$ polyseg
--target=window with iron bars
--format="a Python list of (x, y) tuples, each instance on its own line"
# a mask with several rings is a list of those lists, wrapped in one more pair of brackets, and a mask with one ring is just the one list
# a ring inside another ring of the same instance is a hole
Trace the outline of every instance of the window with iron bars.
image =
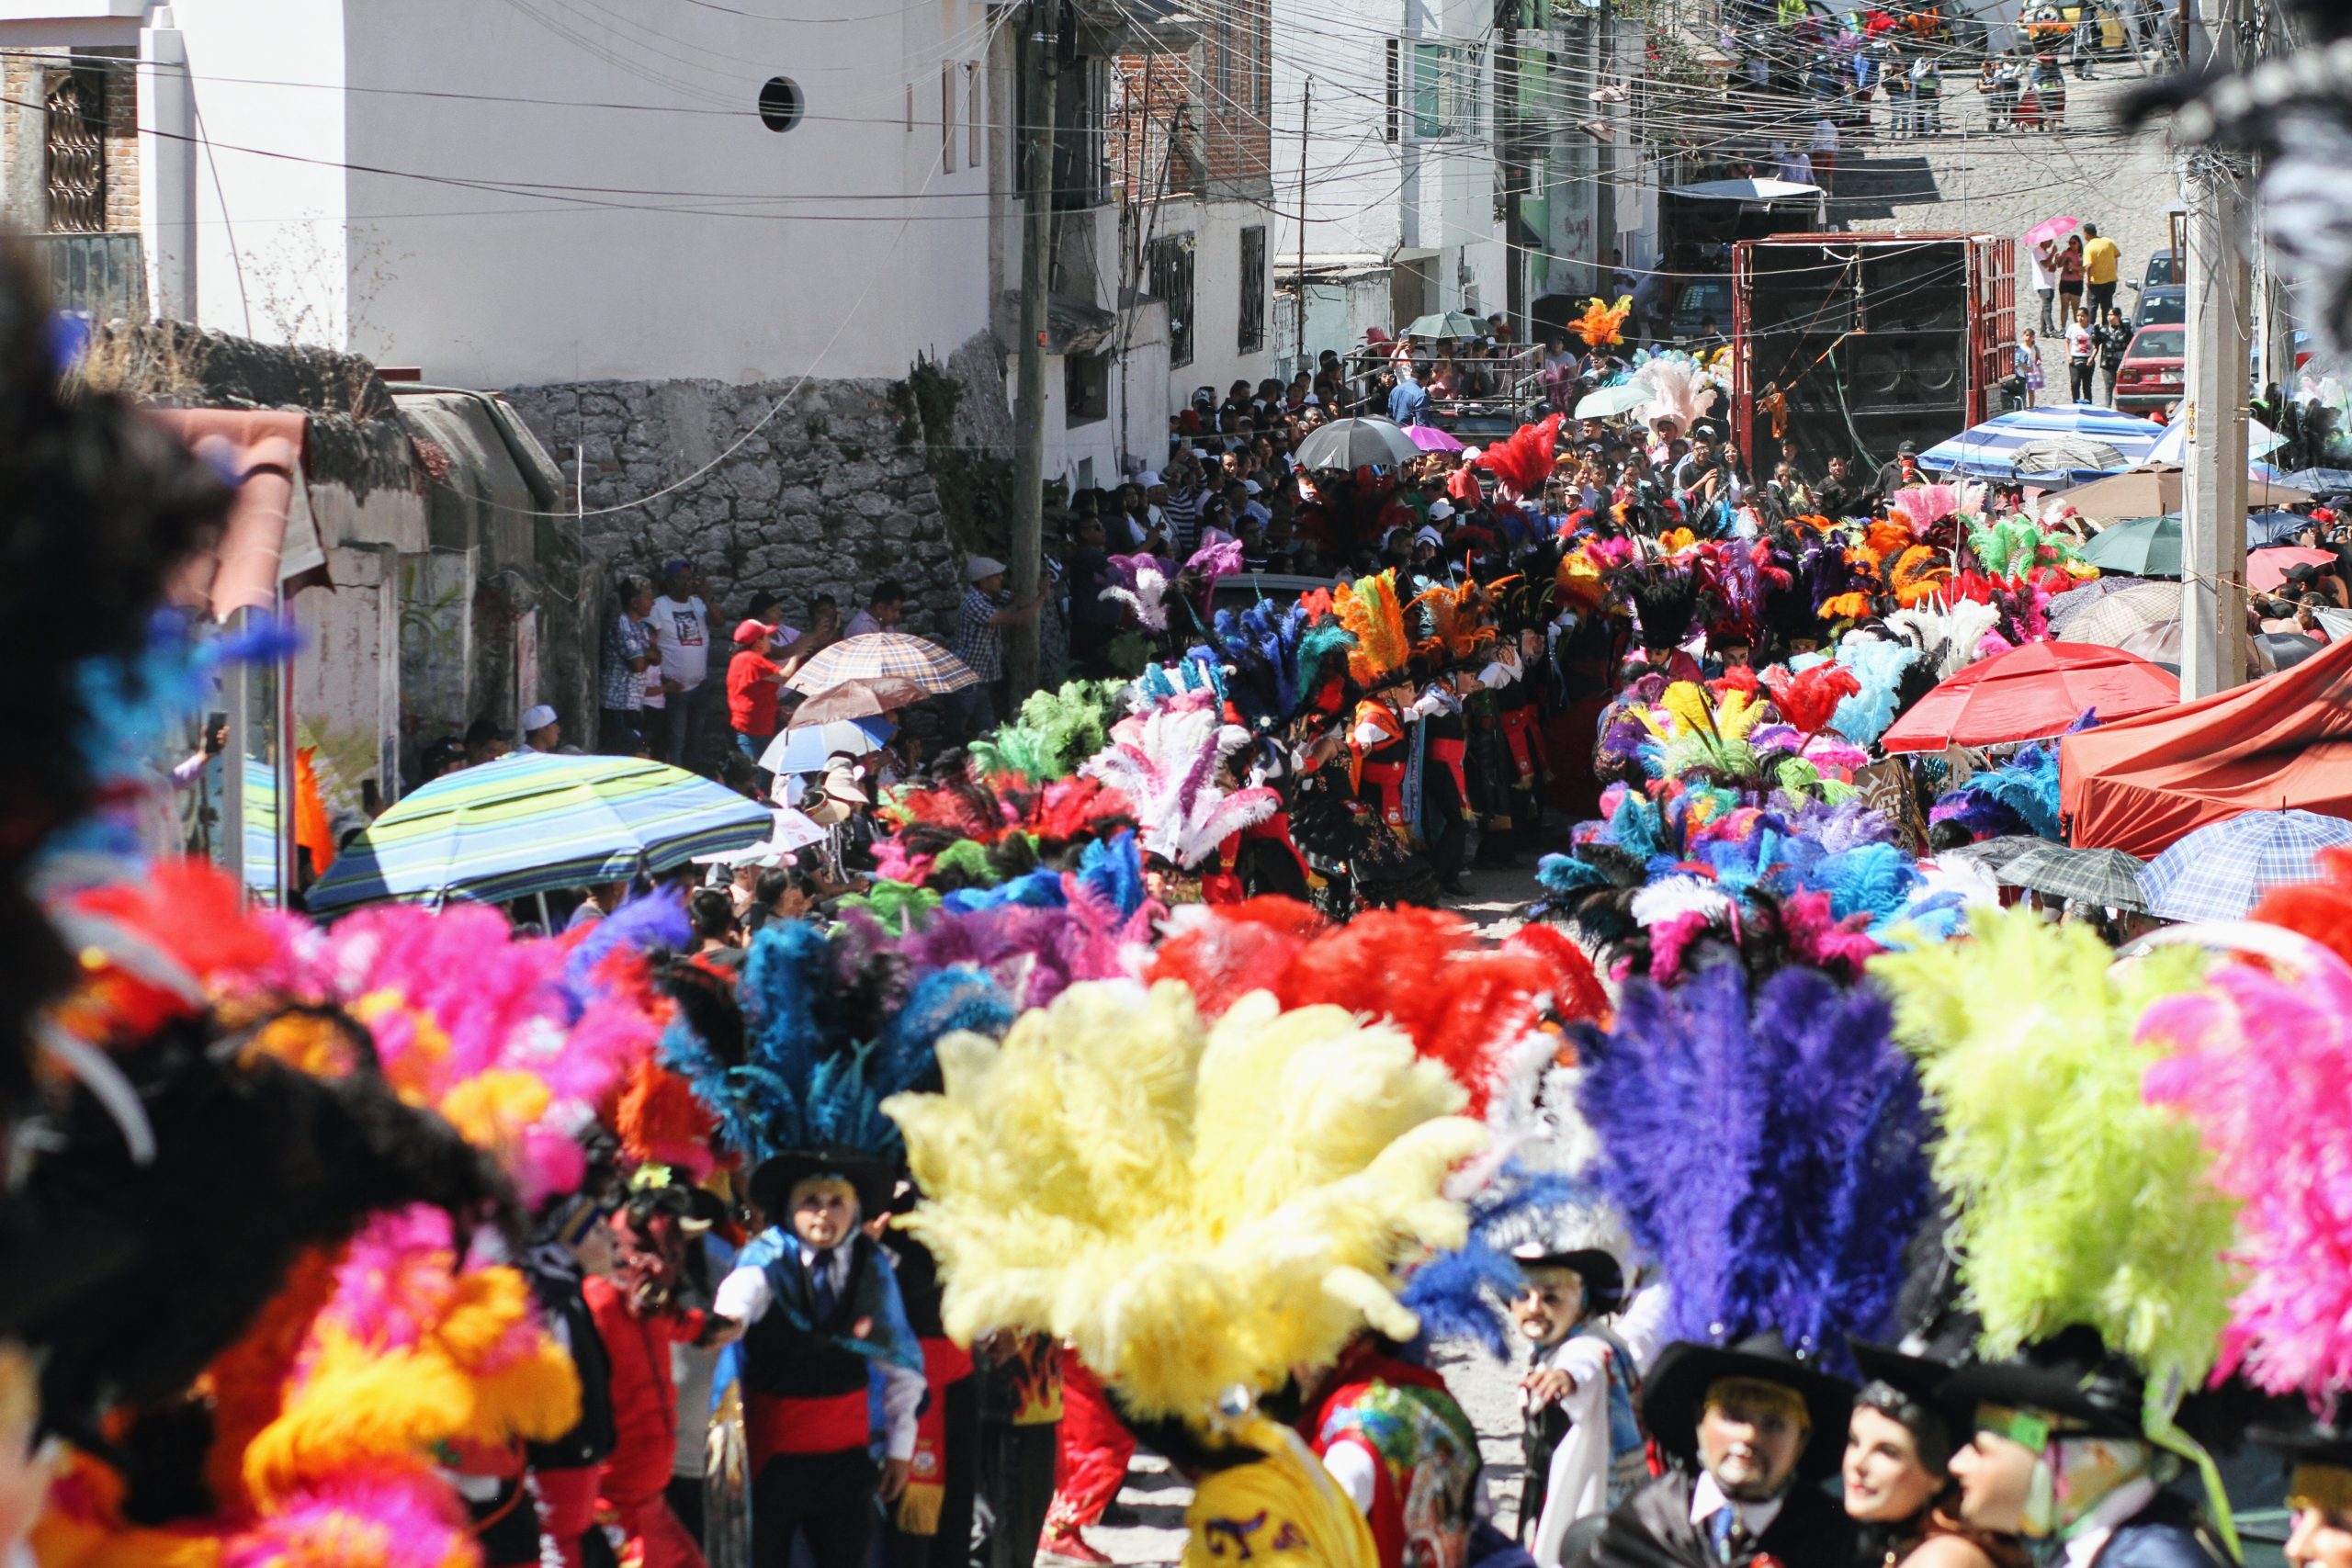
[(1194, 235), (1186, 233), (1152, 240), (1146, 251), (1146, 266), (1149, 293), (1166, 303), (1170, 320), (1170, 361), (1172, 368), (1189, 365), (1193, 359)]
[(1263, 350), (1266, 333), (1266, 288), (1267, 230), (1262, 224), (1243, 228), (1239, 232), (1239, 267), (1240, 286), (1238, 349), (1245, 353)]
[(77, 66), (48, 72), (44, 85), (44, 190), (47, 231), (53, 233), (99, 233), (107, 230), (105, 147), (107, 84), (103, 69)]

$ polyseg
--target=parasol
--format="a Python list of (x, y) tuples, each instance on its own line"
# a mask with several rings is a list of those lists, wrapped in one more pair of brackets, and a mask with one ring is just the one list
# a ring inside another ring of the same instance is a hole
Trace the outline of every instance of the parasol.
[(1645, 405), (1651, 399), (1650, 389), (1639, 383), (1628, 380), (1602, 387), (1586, 395), (1576, 404), (1573, 417), (1579, 419), (1605, 419), (1632, 412)]
[(2352, 844), (2352, 822), (2300, 809), (2246, 811), (2186, 834), (2147, 864), (2138, 877), (2148, 911), (2163, 919), (2181, 921), (2242, 919), (2268, 887), (2317, 879), (2316, 856), (2322, 847)]
[(1335, 421), (1309, 434), (1299, 445), (1295, 456), (1298, 467), (1312, 469), (1393, 466), (1419, 456), (1420, 449), (1405, 431), (1390, 421), (1372, 418), (1352, 418)]
[(2311, 565), (2322, 571), (2334, 571), (2337, 565), (2337, 558), (2333, 551), (2298, 547), (2274, 546), (2251, 551), (2247, 558), (2247, 587), (2256, 592), (2272, 592), (2284, 584), (2288, 570), (2299, 566)]
[(786, 682), (792, 690), (813, 695), (850, 682), (899, 681), (912, 684), (926, 695), (944, 694), (978, 684), (980, 677), (963, 660), (935, 643), (906, 633), (878, 632), (843, 639), (820, 651)]
[(2100, 529), (2081, 549), (2082, 560), (2105, 571), (2138, 577), (2178, 578), (2182, 571), (2181, 518), (2177, 515), (2142, 517)]
[(2027, 231), (2024, 236), (2025, 243), (2030, 249), (2047, 242), (2054, 244), (2063, 243), (2066, 237), (2081, 229), (2081, 220), (2074, 216), (2061, 215), (2046, 219)]
[(1953, 744), (1980, 747), (2047, 738), (2063, 733), (2084, 714), (2094, 710), (2102, 720), (2120, 719), (2177, 703), (2177, 679), (2146, 660), (2114, 649), (2073, 642), (2037, 642), (2012, 649), (1963, 669), (1928, 693), (1883, 735), (1881, 743), (1886, 752), (1939, 751)]
[(1406, 434), (1415, 446), (1422, 451), (1436, 452), (1459, 452), (1464, 449), (1464, 444), (1451, 433), (1438, 427), (1418, 424), (1406, 429)]

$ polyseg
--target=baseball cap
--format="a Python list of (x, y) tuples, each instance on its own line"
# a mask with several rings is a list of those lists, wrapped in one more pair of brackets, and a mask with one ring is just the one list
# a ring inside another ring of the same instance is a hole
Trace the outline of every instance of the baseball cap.
[(682, 570), (688, 570), (692, 563), (683, 558), (673, 558), (662, 564), (660, 574), (663, 581)]
[(1246, 493), (1252, 496), (1261, 493), (1261, 488), (1257, 480), (1245, 479), (1242, 482)]
[(1145, 469), (1137, 474), (1135, 482), (1146, 490), (1161, 486), (1163, 482), (1161, 475), (1156, 470)]
[(1434, 527), (1425, 526), (1417, 531), (1413, 536), (1414, 544), (1426, 544), (1434, 548), (1443, 548), (1443, 538)]
[(732, 633), (732, 640), (738, 644), (764, 640), (773, 635), (775, 628), (772, 625), (753, 619), (747, 618), (737, 625)]
[(1428, 510), (1427, 515), (1431, 522), (1442, 522), (1453, 515), (1454, 509), (1449, 500), (1440, 499), (1432, 502)]
[(1003, 573), (1008, 570), (1004, 563), (984, 556), (973, 556), (967, 560), (967, 581), (975, 583), (988, 577)]
[(1917, 448), (1916, 441), (1905, 440), (1898, 447), (1898, 456), (1913, 456), (1917, 454)]
[(520, 716), (519, 724), (521, 730), (526, 734), (558, 722), (558, 712), (551, 705), (540, 704), (526, 708)]

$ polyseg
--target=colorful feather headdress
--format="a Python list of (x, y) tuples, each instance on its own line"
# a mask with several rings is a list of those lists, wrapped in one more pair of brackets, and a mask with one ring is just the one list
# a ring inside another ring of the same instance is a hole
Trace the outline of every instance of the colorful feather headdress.
[(1871, 972), (1895, 998), (1897, 1036), (1915, 1057), (1939, 1119), (1934, 1175), (1954, 1213), (1948, 1240), (1957, 1252), (1963, 1303), (1983, 1318), (1983, 1353), (1996, 1359), (2072, 1325), (2086, 1325), (2151, 1371), (2199, 1378), (2212, 1365), (2228, 1314), (2234, 1203), (2211, 1186), (2197, 1128), (2143, 1100), (2140, 1079), (2155, 1056), (2132, 1034), (2148, 1003), (2197, 984), (2199, 956), (2179, 948), (2160, 949), (2129, 965), (2110, 967), (2110, 952), (2087, 927), (2050, 925), (2031, 910), (1977, 911), (1971, 940), (1879, 957)]
[(1280, 807), (1280, 795), (1266, 787), (1230, 789), (1217, 779), (1225, 756), (1250, 742), (1249, 730), (1224, 723), (1214, 699), (1204, 693), (1176, 698), (1119, 722), (1111, 731), (1112, 745), (1085, 764), (1085, 772), (1120, 793), (1133, 807), (1141, 849), (1177, 866), (1191, 868), (1207, 858), (1227, 836), (1263, 820)]
[(1340, 624), (1355, 640), (1348, 654), (1349, 674), (1360, 689), (1372, 690), (1388, 683), (1410, 658), (1411, 647), (1395, 580), (1393, 569), (1335, 588), (1331, 606)]
[(984, 774), (1012, 773), (1035, 785), (1069, 775), (1083, 759), (1104, 744), (1121, 682), (1076, 680), (1065, 682), (1057, 691), (1036, 690), (1024, 700), (1014, 720), (972, 741), (969, 750), (975, 764)]
[(1611, 306), (1597, 297), (1589, 298), (1584, 314), (1567, 323), (1590, 348), (1615, 346), (1623, 341), (1623, 327), (1631, 313), (1633, 302), (1631, 295), (1623, 295)]
[(1486, 590), (1475, 581), (1459, 585), (1436, 584), (1415, 596), (1407, 608), (1424, 616), (1430, 634), (1415, 641), (1414, 653), (1435, 665), (1447, 665), (1469, 660), (1498, 636), (1497, 628), (1486, 616), (1487, 599)]
[[(1469, 1113), (1478, 1115), (1511, 1059), (1539, 1034), (1556, 1045), (1554, 1020), (1591, 1020), (1606, 1013), (1606, 999), (1588, 958), (1558, 931), (1540, 926), (1524, 929), (1498, 946), (1479, 936), (1468, 921), (1449, 912), (1413, 908), (1365, 911), (1342, 928), (1327, 929), (1309, 907), (1263, 897), (1237, 906), (1191, 908), (1153, 955), (1150, 978), (1183, 980), (1211, 1019), (1250, 992), (1265, 990), (1287, 1009), (1331, 1003), (1404, 1030), (1423, 1055), (1443, 1064), (1470, 1096)], [(1396, 961), (1405, 952), (1416, 955), (1409, 971)]]
[(729, 1063), (704, 1035), (681, 1020), (662, 1040), (666, 1064), (686, 1078), (718, 1124), (718, 1143), (749, 1167), (787, 1149), (838, 1145), (892, 1160), (901, 1152), (896, 1127), (879, 1113), (881, 1101), (892, 1094), (929, 1086), (936, 1075), (935, 1041), (949, 1029), (1002, 1030), (1014, 1008), (985, 975), (967, 967), (941, 968), (903, 988), (892, 965), (871, 962), (802, 922), (770, 922), (753, 938), (740, 982), (745, 1055), (740, 1066)]
[(1892, 1044), (1888, 1004), (1869, 987), (1843, 987), (1810, 968), (1782, 968), (1752, 990), (1744, 965), (1719, 962), (1671, 992), (1640, 980), (1628, 981), (1612, 1027), (1579, 1031), (1581, 1110), (1601, 1140), (1598, 1182), (1671, 1281), (1673, 1337), (1724, 1344), (1772, 1328), (1799, 1348), (1836, 1365), (1846, 1359), (1845, 1337), (1883, 1334), (1904, 1278), (1903, 1251), (1929, 1208), (1926, 1144), (1929, 1130), (1910, 1065)]
[(1648, 389), (1651, 398), (1640, 412), (1645, 423), (1669, 417), (1685, 432), (1713, 407), (1718, 396), (1718, 388), (1698, 361), (1676, 351), (1652, 356), (1637, 368), (1633, 378)]
[(1483, 1129), (1453, 1114), (1463, 1095), (1440, 1066), (1419, 1059), (1403, 1034), (1328, 1006), (1281, 1012), (1270, 996), (1250, 996), (1206, 1027), (1183, 985), (1163, 981), (1144, 994), (1120, 982), (1082, 985), (1015, 1022), (1001, 1045), (966, 1033), (941, 1042), (944, 1091), (892, 1100), (924, 1198), (906, 1222), (939, 1258), (946, 1329), (959, 1338), (1002, 1327), (1046, 1333), (1071, 1344), (1138, 1417), (1205, 1418), (1230, 1387), (1272, 1391), (1299, 1369), (1329, 1365), (1363, 1327), (1409, 1339), (1419, 1325), (1396, 1300), (1396, 1271), (1430, 1249), (1460, 1247), (1467, 1231), (1463, 1208), (1442, 1195), (1448, 1169), (1484, 1145)]
[(1214, 621), (1218, 649), (1232, 669), (1227, 680), (1227, 694), (1245, 720), (1259, 725), (1283, 725), (1306, 709), (1320, 687), (1335, 676), (1353, 645), (1353, 634), (1333, 618), (1314, 616), (1299, 603), (1283, 609), (1263, 602), (1238, 612), (1220, 609)]

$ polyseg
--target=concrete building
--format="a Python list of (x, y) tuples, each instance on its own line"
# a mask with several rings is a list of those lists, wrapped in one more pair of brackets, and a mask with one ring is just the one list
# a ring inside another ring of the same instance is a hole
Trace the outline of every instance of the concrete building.
[[(1023, 6), (939, 0), (844, 17), (659, 0), (624, 6), (468, 0), (0, 0), (0, 214), (38, 236), (67, 303), (100, 319), (164, 317), (254, 339), (345, 351), (436, 384), (504, 390), (557, 460), (593, 549), (616, 569), (691, 555), (727, 604), (754, 586), (861, 595), (878, 573), (899, 576), (938, 614), (952, 611), (966, 551), (1001, 548), (1020, 271)], [(1265, 4), (1169, 22), (1149, 4), (1086, 0), (1057, 43), (1056, 215), (1046, 428), (1048, 480), (1102, 485), (1164, 455), (1168, 415), (1194, 384), (1271, 369), (1248, 342), (1240, 270), (1265, 201)], [(1214, 181), (1186, 194), (1112, 175), (1114, 62), (1138, 56), (1182, 61)], [(1159, 293), (1186, 255), (1202, 331)]]

